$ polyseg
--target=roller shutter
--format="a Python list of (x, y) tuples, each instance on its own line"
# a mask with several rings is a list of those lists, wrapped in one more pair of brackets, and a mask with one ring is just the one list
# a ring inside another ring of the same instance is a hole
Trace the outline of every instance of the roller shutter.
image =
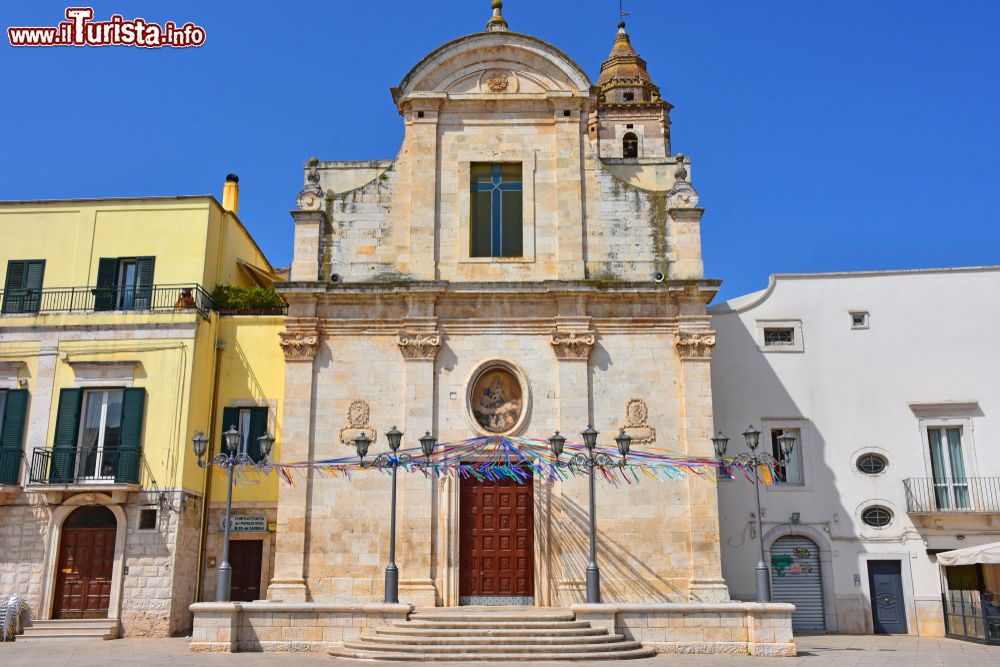
[(793, 631), (826, 631), (825, 622), (821, 573), (818, 547), (811, 539), (798, 536), (787, 536), (778, 539), (770, 549), (771, 558), (773, 601), (795, 604), (796, 608), (792, 621)]

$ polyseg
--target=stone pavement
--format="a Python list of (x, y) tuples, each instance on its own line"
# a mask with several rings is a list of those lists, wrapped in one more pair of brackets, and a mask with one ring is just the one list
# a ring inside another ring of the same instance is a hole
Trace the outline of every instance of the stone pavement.
[[(620, 667), (869, 667), (884, 667), (888, 665), (918, 665), (926, 667), (997, 664), (1000, 659), (1000, 646), (986, 646), (954, 640), (892, 636), (815, 635), (796, 638), (800, 653), (798, 658), (757, 658), (745, 656), (695, 656), (665, 655), (643, 660), (586, 663), (596, 665), (616, 665)], [(28, 644), (0, 643), (0, 664), (4, 667), (60, 667), (64, 665), (78, 667), (227, 667), (235, 665), (324, 665), (331, 667), (373, 665), (425, 665), (429, 663), (377, 663), (366, 661), (336, 660), (322, 654), (243, 653), (237, 654), (196, 654), (188, 652), (186, 639), (138, 639), (80, 643), (61, 641)], [(563, 666), (568, 663), (532, 663)], [(524, 665), (528, 662), (502, 664)]]

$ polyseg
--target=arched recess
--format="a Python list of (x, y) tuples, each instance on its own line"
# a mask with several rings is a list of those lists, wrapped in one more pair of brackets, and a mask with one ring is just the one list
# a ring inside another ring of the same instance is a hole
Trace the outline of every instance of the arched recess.
[(834, 586), (832, 555), (828, 539), (822, 532), (808, 525), (794, 524), (783, 524), (773, 528), (766, 532), (763, 538), (768, 561), (770, 564), (770, 553), (772, 545), (779, 539), (786, 536), (796, 536), (805, 537), (813, 541), (819, 549), (819, 554), (824, 613), (824, 619), (827, 632), (837, 632), (836, 602)]
[(126, 515), (121, 505), (115, 503), (109, 495), (98, 493), (85, 493), (72, 496), (53, 510), (48, 530), (43, 595), (43, 605), (40, 618), (52, 619), (61, 537), (63, 525), (70, 514), (80, 507), (90, 505), (104, 505), (114, 514), (117, 523), (111, 592), (108, 613), (108, 620), (119, 620), (121, 615), (121, 605), (124, 574), (124, 551), (127, 528)]

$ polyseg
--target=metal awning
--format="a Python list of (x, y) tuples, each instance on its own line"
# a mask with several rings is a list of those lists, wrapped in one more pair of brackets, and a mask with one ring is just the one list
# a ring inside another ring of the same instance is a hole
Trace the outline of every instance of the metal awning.
[(1000, 564), (1000, 542), (997, 542), (948, 551), (937, 554), (937, 562), (944, 566), (953, 566), (979, 564)]
[(247, 262), (241, 259), (237, 259), (237, 264), (258, 287), (268, 287), (274, 284), (274, 276), (270, 274), (266, 271)]

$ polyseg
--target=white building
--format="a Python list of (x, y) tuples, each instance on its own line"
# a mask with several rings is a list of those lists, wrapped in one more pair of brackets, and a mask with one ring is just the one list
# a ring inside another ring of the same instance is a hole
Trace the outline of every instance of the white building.
[[(853, 633), (894, 632), (931, 636), (944, 635), (941, 577), (934, 553), (1000, 540), (1000, 266), (956, 269), (772, 276), (768, 289), (710, 307), (719, 341), (711, 363), (716, 428), (730, 438), (728, 456), (747, 450), (742, 433), (750, 423), (760, 430), (761, 449), (769, 452), (781, 431), (791, 428), (799, 438), (783, 483), (762, 490), (763, 539), (777, 600), (797, 603), (795, 628)], [(759, 550), (752, 486), (739, 481), (720, 484), (721, 536), (724, 575), (735, 598), (754, 599), (754, 568)], [(961, 587), (1000, 591), (994, 572), (973, 569), (959, 574), (978, 579)]]

